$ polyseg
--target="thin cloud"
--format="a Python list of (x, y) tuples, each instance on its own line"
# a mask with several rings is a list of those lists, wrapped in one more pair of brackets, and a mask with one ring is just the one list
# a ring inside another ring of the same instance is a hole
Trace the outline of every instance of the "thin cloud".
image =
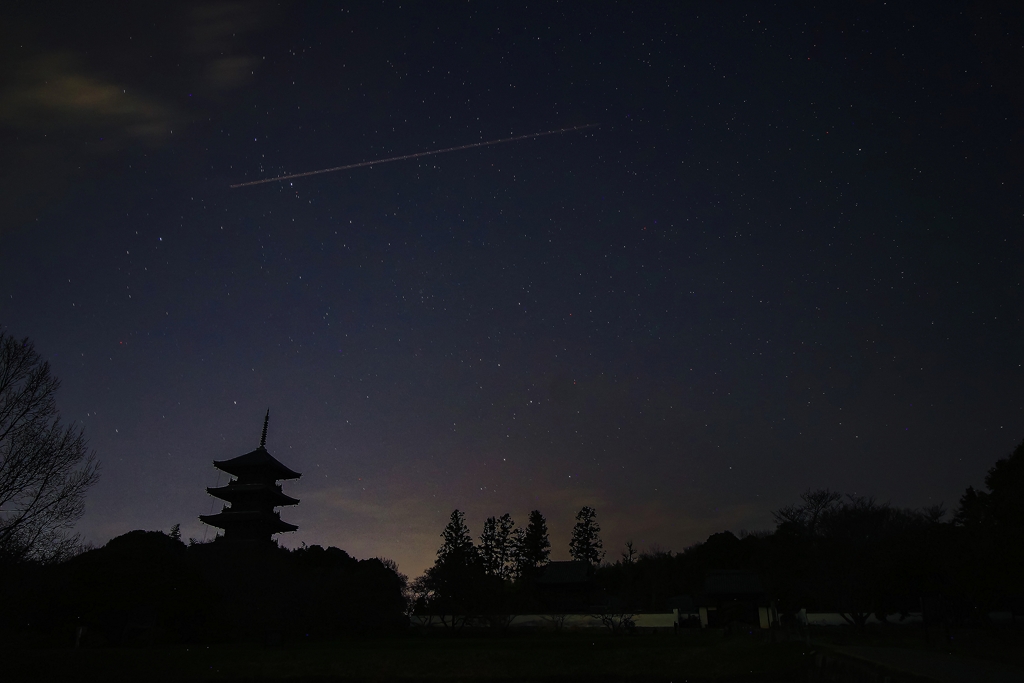
[(22, 69), (12, 86), (0, 93), (0, 123), (19, 128), (52, 129), (57, 132), (81, 129), (91, 129), (112, 138), (128, 138), (153, 144), (162, 141), (170, 134), (175, 116), (171, 108), (141, 94), (130, 91), (127, 87), (88, 73), (72, 54), (52, 54), (35, 59)]
[(391, 521), (415, 517), (421, 504), (418, 498), (401, 498), (391, 499), (386, 495), (380, 495), (377, 501), (367, 500), (359, 495), (358, 487), (349, 487), (337, 486), (302, 493), (303, 502), (315, 502), (333, 513), (341, 512), (378, 521)]
[(250, 82), (258, 58), (241, 48), (245, 35), (259, 29), (266, 21), (270, 7), (264, 3), (217, 2), (198, 6), (191, 11), (185, 51), (200, 62), (205, 85), (212, 90), (221, 90), (237, 88)]
[[(316, 527), (315, 537), (309, 537), (309, 542), (336, 545), (357, 557), (384, 556), (396, 560), (403, 572), (416, 576), (432, 563), (440, 540), (439, 536), (447, 517), (429, 514), (430, 504), (419, 497), (399, 494), (384, 490), (368, 495), (359, 486), (336, 486), (303, 492), (300, 497), (303, 503), (293, 511), (289, 509), (287, 519), (299, 525), (301, 535), (303, 528)], [(303, 540), (303, 535), (295, 540)]]

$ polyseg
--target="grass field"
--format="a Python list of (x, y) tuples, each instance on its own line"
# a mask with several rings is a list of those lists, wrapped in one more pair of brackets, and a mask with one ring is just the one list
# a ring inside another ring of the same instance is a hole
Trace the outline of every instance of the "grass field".
[(6, 681), (100, 680), (105, 681), (200, 680), (271, 680), (434, 681), (453, 680), (478, 681), (556, 680), (617, 681), (798, 681), (807, 650), (800, 642), (768, 643), (759, 638), (722, 638), (719, 633), (689, 632), (676, 636), (670, 634), (617, 636), (601, 632), (591, 634), (518, 635), (507, 637), (401, 637), (261, 648), (249, 646), (220, 646), (0, 651), (7, 665), (2, 668)]
[(813, 630), (810, 636), (815, 644), (825, 647), (836, 646), (870, 646), (941, 652), (962, 658), (998, 662), (1024, 670), (1024, 630), (1006, 628), (984, 629), (968, 629), (962, 628), (946, 631), (934, 627), (928, 640), (921, 628), (874, 628), (859, 632), (852, 629), (827, 627)]

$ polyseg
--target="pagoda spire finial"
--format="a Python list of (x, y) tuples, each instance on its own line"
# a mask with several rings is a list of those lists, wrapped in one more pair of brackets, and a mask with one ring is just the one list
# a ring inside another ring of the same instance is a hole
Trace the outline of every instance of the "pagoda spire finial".
[(268, 427), (269, 421), (269, 407), (265, 417), (261, 438), (260, 445), (261, 448), (265, 448)]

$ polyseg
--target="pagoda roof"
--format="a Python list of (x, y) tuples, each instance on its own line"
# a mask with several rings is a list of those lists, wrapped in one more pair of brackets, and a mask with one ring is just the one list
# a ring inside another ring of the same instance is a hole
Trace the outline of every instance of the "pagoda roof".
[(263, 445), (253, 451), (231, 459), (222, 461), (214, 461), (214, 466), (221, 470), (233, 475), (241, 477), (247, 474), (271, 474), (275, 480), (283, 480), (300, 478), (301, 474), (294, 471), (284, 465), (271, 455)]
[(267, 529), (272, 533), (296, 531), (298, 527), (283, 521), (275, 514), (256, 511), (236, 511), (228, 509), (214, 515), (200, 515), (200, 520), (207, 524), (224, 529), (232, 527), (257, 526)]
[(277, 506), (295, 505), (299, 503), (298, 499), (293, 498), (283, 493), (279, 486), (263, 483), (244, 483), (232, 482), (225, 486), (216, 488), (209, 487), (206, 489), (209, 494), (226, 501), (233, 502), (244, 497), (264, 494)]

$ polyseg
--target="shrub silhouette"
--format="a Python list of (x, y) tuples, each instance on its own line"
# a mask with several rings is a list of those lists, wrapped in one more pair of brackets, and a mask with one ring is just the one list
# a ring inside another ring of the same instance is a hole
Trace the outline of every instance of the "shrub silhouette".
[[(33, 641), (65, 646), (74, 642), (79, 628), (81, 646), (127, 645), (183, 642), (251, 642), (272, 643), (399, 628), (405, 625), (404, 578), (379, 559), (357, 560), (338, 548), (314, 546), (291, 551), (269, 544), (257, 545), (213, 543), (188, 546), (161, 532), (133, 531), (59, 565), (26, 567), (7, 586), (5, 620), (0, 627), (22, 642)], [(32, 629), (17, 628), (19, 624), (32, 624)]]

